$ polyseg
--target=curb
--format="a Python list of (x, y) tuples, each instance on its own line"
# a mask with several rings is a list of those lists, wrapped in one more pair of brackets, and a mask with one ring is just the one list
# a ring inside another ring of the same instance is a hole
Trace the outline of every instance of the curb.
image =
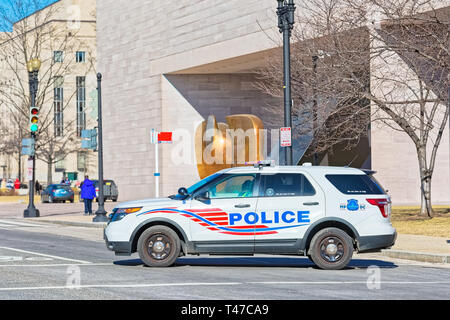
[(439, 263), (443, 264), (450, 263), (450, 255), (442, 254), (433, 254), (429, 253), (415, 252), (396, 250), (392, 250), (382, 250), (380, 254), (393, 258), (411, 260), (423, 262), (435, 263)]

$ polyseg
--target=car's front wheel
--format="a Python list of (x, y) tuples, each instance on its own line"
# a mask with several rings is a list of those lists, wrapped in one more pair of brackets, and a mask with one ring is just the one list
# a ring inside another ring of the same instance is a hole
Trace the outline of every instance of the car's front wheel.
[(137, 250), (141, 259), (145, 265), (152, 267), (167, 267), (173, 265), (180, 254), (181, 246), (179, 237), (173, 230), (165, 226), (153, 226), (144, 231), (139, 238), (137, 246)]
[(338, 270), (346, 267), (351, 259), (353, 254), (353, 242), (351, 237), (347, 233), (340, 229), (330, 227), (332, 228), (326, 228), (319, 231), (314, 235), (310, 243), (309, 255), (311, 260), (315, 263), (318, 268), (329, 270)]

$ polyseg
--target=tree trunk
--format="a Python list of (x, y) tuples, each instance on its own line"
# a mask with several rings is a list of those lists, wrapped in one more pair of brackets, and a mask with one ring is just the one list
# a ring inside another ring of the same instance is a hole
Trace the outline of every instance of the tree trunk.
[(425, 216), (429, 216), (427, 217), (432, 218), (434, 214), (431, 201), (431, 177), (426, 179), (422, 180), (421, 187), (421, 206), (420, 215)]
[(417, 150), (419, 162), (420, 177), (421, 195), (421, 205), (420, 216), (428, 216), (430, 219), (434, 214), (431, 201), (431, 192), (432, 172), (428, 169), (426, 159), (426, 147), (419, 147)]
[(52, 183), (52, 159), (50, 158), (48, 158), (48, 166), (47, 171), (48, 169), (47, 176), (47, 185), (53, 184)]

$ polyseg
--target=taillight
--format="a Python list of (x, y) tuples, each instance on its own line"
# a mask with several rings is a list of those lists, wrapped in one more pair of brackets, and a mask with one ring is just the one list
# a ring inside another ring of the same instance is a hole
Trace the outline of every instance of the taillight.
[(383, 199), (383, 198), (381, 199), (366, 199), (368, 203), (369, 202), (372, 205), (378, 206), (382, 215), (384, 218), (388, 218), (389, 216), (388, 211), (388, 207), (389, 203), (387, 199)]

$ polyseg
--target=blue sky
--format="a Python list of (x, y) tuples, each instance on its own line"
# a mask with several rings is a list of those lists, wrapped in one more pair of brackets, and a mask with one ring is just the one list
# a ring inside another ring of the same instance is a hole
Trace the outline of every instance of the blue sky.
[(11, 31), (12, 27), (10, 23), (4, 20), (4, 15), (6, 15), (8, 20), (17, 21), (50, 4), (59, 1), (57, 0), (0, 0), (0, 31)]

